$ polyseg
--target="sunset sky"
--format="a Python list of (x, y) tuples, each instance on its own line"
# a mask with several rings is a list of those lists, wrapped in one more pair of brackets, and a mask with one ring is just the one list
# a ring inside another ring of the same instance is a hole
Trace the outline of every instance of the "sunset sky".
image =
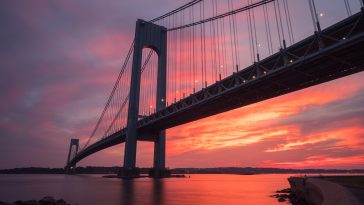
[[(0, 114), (0, 168), (26, 167), (28, 166), (61, 167), (65, 166), (70, 139), (79, 136), (89, 136), (113, 86), (134, 35), (135, 20), (139, 18), (149, 20), (188, 2), (187, 0), (108, 0), (104, 1), (92, 0), (78, 0), (50, 1), (44, 0), (22, 1), (5, 0), (0, 2)], [(167, 130), (167, 166), (172, 168), (179, 167), (210, 167), (237, 166), (299, 168), (364, 168), (364, 72), (347, 77), (204, 119)], [(124, 145), (121, 144), (97, 153), (81, 161), (79, 165), (114, 166), (122, 166)], [(153, 144), (149, 142), (138, 142), (137, 165), (141, 167), (152, 166)], [(341, 0), (331, 2), (336, 8), (343, 5)], [(288, 0), (293, 4), (299, 5), (299, 0)], [(355, 6), (356, 0), (351, 0)]]

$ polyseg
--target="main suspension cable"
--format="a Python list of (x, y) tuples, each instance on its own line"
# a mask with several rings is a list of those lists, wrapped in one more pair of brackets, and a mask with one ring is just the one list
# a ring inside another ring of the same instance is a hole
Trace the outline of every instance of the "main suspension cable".
[(212, 21), (222, 18), (239, 13), (253, 8), (258, 7), (265, 4), (276, 1), (277, 0), (261, 0), (263, 1), (256, 2), (250, 5), (239, 8), (222, 14), (212, 17), (196, 22), (180, 26), (168, 29), (168, 31), (170, 31), (182, 29), (188, 27), (206, 23)]

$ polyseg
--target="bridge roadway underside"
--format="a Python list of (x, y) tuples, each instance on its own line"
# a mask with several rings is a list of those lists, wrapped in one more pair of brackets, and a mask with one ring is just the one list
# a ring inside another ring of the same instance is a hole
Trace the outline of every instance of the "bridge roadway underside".
[[(364, 71), (364, 30), (363, 11), (330, 27), (322, 31), (319, 39), (317, 34), (309, 37), (289, 47), (288, 48), (265, 59), (260, 62), (236, 73), (176, 103), (169, 106), (165, 109), (150, 116), (139, 120), (138, 124), (139, 140), (150, 141), (154, 140), (152, 133), (221, 113), (302, 89), (359, 72)], [(92, 154), (108, 147), (125, 142), (125, 128), (91, 145), (77, 154), (69, 165), (74, 165), (79, 161)], [(319, 47), (320, 42), (325, 46)], [(291, 58), (292, 62), (288, 62)]]

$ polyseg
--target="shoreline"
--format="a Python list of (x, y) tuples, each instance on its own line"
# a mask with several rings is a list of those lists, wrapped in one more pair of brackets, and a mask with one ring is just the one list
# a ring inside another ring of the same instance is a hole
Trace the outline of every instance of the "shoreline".
[[(332, 169), (292, 169), (270, 168), (248, 167), (217, 167), (213, 168), (173, 168), (169, 169), (172, 174), (239, 174), (243, 175), (264, 174), (308, 174), (306, 175), (315, 174), (364, 174), (364, 169), (352, 169), (348, 170)], [(66, 174), (65, 170), (62, 168), (53, 168), (31, 167), (26, 167), (24, 168), (0, 169), (0, 174)], [(106, 175), (113, 174), (118, 174), (121, 168), (122, 167), (106, 167), (89, 166), (85, 167), (77, 167), (74, 169), (75, 173), (80, 174), (102, 174)], [(141, 174), (147, 174), (150, 172), (151, 168), (138, 168)]]
[(298, 202), (302, 202), (310, 204), (341, 205), (355, 205), (364, 204), (364, 175), (333, 175), (331, 176), (314, 176), (292, 177), (288, 179), (291, 187), (292, 193)]
[[(48, 196), (46, 196), (39, 200), (37, 200), (31, 199), (33, 200), (28, 200), (22, 201), (24, 200), (18, 200), (14, 202), (11, 203), (2, 201), (0, 199), (0, 205), (73, 205), (69, 203), (68, 203), (63, 199), (57, 199), (57, 201), (54, 197)], [(76, 205), (78, 204), (73, 204)]]

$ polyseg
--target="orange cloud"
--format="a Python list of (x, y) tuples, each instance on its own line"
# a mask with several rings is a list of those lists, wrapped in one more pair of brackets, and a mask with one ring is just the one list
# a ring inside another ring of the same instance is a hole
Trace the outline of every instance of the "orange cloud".
[(333, 140), (339, 140), (334, 146), (350, 146), (350, 147), (364, 150), (364, 145), (363, 147), (364, 139), (361, 137), (364, 136), (364, 128), (358, 127), (349, 127), (344, 129), (334, 130), (330, 130), (326, 132), (322, 132), (314, 133), (308, 136), (303, 136), (300, 134), (293, 136), (288, 137), (286, 143), (280, 144), (275, 147), (271, 149), (266, 150), (266, 152), (274, 152), (291, 150), (296, 149), (302, 149), (308, 146), (322, 142)]

